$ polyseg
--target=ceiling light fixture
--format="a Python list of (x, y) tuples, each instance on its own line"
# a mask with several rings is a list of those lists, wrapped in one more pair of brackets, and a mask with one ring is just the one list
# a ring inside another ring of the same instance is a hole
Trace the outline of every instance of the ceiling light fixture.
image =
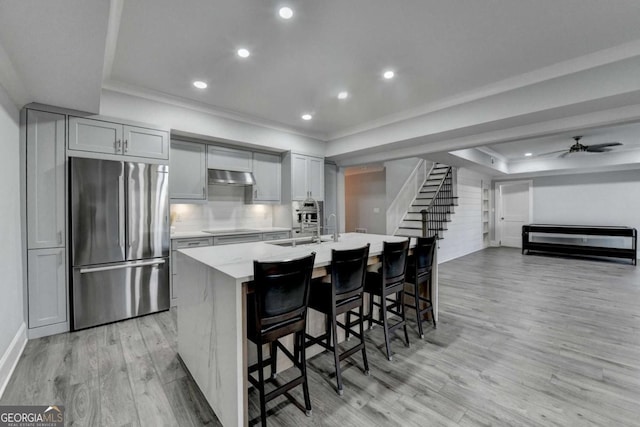
[(287, 7), (283, 7), (279, 9), (279, 16), (283, 19), (287, 20), (293, 17), (293, 11), (291, 8)]
[(202, 81), (194, 81), (192, 85), (199, 89), (204, 89), (208, 86), (206, 82)]
[(348, 98), (349, 94), (347, 91), (342, 91), (337, 94), (338, 99), (343, 100), (347, 98)]
[(388, 70), (383, 73), (383, 77), (386, 79), (392, 79), (395, 75), (394, 71), (390, 70)]
[(303, 120), (308, 121), (312, 119), (312, 115), (310, 114), (303, 114), (301, 117)]
[(528, 152), (529, 153), (525, 153), (524, 156), (527, 157), (531, 157), (532, 155), (532, 153)]
[(244, 48), (240, 48), (239, 50), (238, 48), (237, 55), (240, 56), (242, 58), (246, 58), (250, 56), (250, 51)]

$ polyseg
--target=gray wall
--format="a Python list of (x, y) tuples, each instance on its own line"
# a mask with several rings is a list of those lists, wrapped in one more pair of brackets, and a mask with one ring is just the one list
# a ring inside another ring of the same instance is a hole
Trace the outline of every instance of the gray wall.
[(19, 146), (19, 113), (2, 86), (0, 86), (0, 139), (3, 153), (0, 157), (0, 210), (2, 217), (0, 224), (0, 234), (2, 241), (0, 248), (0, 360), (5, 353), (24, 321), (23, 308), (22, 257), (21, 234), (19, 168), (20, 163)]
[(368, 233), (379, 234), (386, 234), (386, 198), (385, 171), (376, 171), (378, 172), (365, 173), (350, 175), (345, 177), (345, 193), (346, 211), (345, 232), (353, 232), (357, 228), (366, 228)]

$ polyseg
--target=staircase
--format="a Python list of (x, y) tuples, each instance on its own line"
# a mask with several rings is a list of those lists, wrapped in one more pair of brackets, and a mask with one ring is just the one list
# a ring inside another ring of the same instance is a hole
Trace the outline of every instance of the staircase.
[(442, 239), (447, 228), (447, 224), (451, 219), (458, 198), (453, 195), (452, 168), (437, 162), (432, 169), (397, 229), (395, 235), (409, 237), (429, 237), (437, 235), (438, 239)]

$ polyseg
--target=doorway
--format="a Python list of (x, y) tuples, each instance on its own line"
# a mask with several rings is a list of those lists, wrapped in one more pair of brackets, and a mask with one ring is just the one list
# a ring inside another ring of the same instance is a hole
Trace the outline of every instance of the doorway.
[(522, 225), (531, 224), (533, 203), (532, 196), (532, 180), (520, 181), (500, 182), (496, 183), (497, 205), (498, 214), (496, 219), (499, 244), (503, 246), (518, 248), (522, 248)]

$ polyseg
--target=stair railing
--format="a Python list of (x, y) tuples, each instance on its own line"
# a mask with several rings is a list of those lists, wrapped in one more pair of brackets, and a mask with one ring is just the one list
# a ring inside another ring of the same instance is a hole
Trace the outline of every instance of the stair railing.
[(394, 199), (388, 207), (386, 213), (386, 226), (387, 234), (396, 234), (397, 230), (403, 219), (407, 211), (415, 200), (416, 196), (426, 181), (433, 168), (433, 163), (430, 169), (427, 168), (425, 160), (421, 159), (415, 167), (399, 191)]
[(438, 238), (439, 225), (446, 222), (447, 216), (450, 212), (450, 208), (453, 198), (452, 171), (452, 167), (448, 167), (446, 172), (437, 189), (435, 195), (428, 206), (420, 212), (422, 216), (422, 237), (430, 237), (434, 236)]

